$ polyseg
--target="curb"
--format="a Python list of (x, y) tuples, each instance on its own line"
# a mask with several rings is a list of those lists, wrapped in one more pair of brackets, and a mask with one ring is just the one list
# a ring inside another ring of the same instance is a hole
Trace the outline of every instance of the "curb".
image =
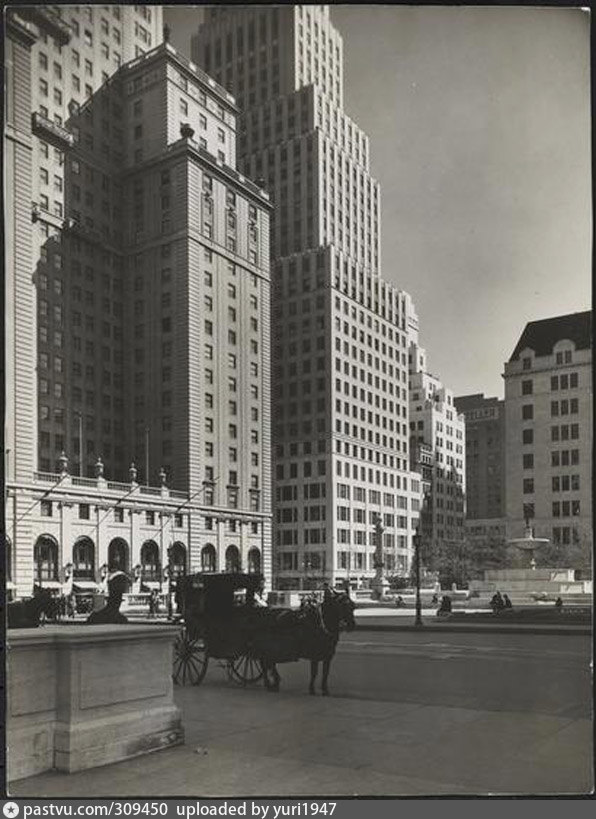
[(355, 631), (390, 632), (454, 632), (477, 633), (503, 633), (526, 634), (563, 635), (591, 636), (593, 632), (590, 625), (571, 625), (563, 626), (551, 625), (537, 626), (518, 624), (505, 625), (501, 624), (447, 624), (424, 624), (420, 627), (413, 624), (396, 625), (390, 624), (365, 624), (357, 623)]

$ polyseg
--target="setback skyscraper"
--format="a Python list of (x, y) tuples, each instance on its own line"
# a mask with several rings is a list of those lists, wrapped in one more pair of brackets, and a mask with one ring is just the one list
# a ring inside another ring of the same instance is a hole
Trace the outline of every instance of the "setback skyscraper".
[(408, 316), (414, 313), (409, 296), (380, 277), (380, 197), (378, 183), (370, 176), (368, 138), (343, 110), (343, 43), (324, 6), (219, 7), (206, 10), (206, 20), (192, 40), (192, 58), (237, 97), (241, 111), (238, 150), (239, 166), (248, 177), (261, 180), (272, 196), (273, 318), (272, 354), (276, 584), (279, 588), (320, 585), (321, 581), (368, 583), (374, 574), (375, 524), (380, 520), (384, 530), (385, 565), (389, 573), (406, 573), (420, 494), (420, 476), (410, 474), (408, 432)]

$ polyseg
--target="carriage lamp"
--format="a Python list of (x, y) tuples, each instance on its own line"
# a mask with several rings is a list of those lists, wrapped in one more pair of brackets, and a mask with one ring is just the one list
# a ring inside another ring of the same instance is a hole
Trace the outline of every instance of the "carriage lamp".
[(139, 580), (141, 576), (142, 568), (140, 564), (136, 564), (134, 568), (134, 574), (135, 580)]
[(108, 571), (108, 565), (109, 564), (105, 563), (100, 567), (100, 575), (102, 582), (107, 577)]
[(73, 571), (73, 564), (70, 562), (64, 566), (64, 572), (65, 582), (69, 580), (72, 575)]

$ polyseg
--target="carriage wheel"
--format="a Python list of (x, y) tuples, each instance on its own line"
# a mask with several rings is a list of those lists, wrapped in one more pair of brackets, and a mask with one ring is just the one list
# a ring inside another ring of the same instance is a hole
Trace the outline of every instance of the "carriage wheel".
[(231, 680), (244, 686), (256, 683), (263, 678), (263, 671), (261, 662), (247, 654), (244, 654), (228, 662), (227, 669), (228, 675)]
[(200, 685), (206, 673), (209, 659), (204, 641), (201, 639), (191, 640), (185, 632), (181, 632), (177, 637), (174, 645), (173, 680), (176, 685)]

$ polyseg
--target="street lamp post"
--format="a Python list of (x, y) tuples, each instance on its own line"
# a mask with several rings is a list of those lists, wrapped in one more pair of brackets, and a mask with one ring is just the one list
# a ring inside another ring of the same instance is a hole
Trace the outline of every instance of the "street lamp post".
[(168, 591), (167, 602), (168, 620), (171, 620), (173, 614), (172, 597), (173, 581), (172, 583), (173, 567), (173, 544), (167, 547), (168, 567)]
[(419, 528), (413, 538), (414, 542), (415, 551), (414, 555), (415, 559), (415, 572), (416, 594), (416, 603), (415, 626), (419, 627), (423, 626), (422, 616), (421, 612), (422, 608), (421, 603), (420, 576), (420, 554), (421, 536)]

